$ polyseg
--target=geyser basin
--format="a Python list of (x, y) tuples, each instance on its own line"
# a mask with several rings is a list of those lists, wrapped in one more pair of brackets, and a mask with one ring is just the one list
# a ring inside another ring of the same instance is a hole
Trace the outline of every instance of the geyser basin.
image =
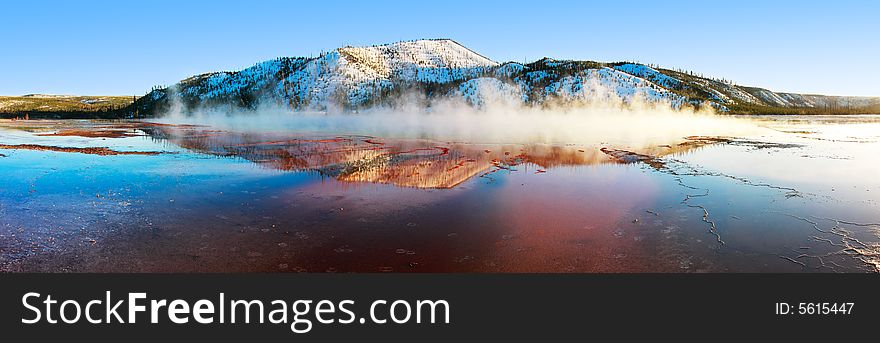
[[(627, 118), (594, 120), (583, 115), (569, 129), (539, 118), (515, 119), (499, 114), (465, 122), (420, 121), (414, 135), (410, 124), (391, 126), (395, 115), (356, 117), (354, 126), (346, 128), (341, 116), (323, 122), (336, 124), (322, 128), (305, 125), (313, 118), (303, 117), (264, 127), (257, 116), (246, 126), (243, 119), (196, 118), (188, 123), (30, 121), (1, 123), (0, 178), (6, 180), (0, 190), (0, 269), (7, 271), (367, 271), (424, 272), (457, 271), (545, 272), (789, 271), (846, 272), (877, 271), (879, 181), (851, 175), (876, 175), (880, 169), (872, 153), (879, 150), (880, 118), (872, 116), (838, 118), (831, 122), (800, 117), (751, 121), (710, 116), (662, 114), (654, 124), (627, 125)], [(154, 154), (100, 155), (76, 152), (94, 148)], [(21, 144), (53, 148), (26, 149)]]

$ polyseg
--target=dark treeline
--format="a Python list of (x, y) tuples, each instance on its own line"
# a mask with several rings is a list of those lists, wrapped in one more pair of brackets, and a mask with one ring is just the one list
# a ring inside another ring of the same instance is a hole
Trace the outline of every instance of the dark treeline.
[(780, 107), (745, 104), (730, 106), (730, 114), (757, 115), (846, 115), (869, 114), (880, 114), (880, 104), (864, 107)]
[(5, 119), (23, 119), (27, 117), (29, 119), (117, 119), (130, 118), (124, 108), (122, 109), (83, 110), (66, 110), (44, 111), (0, 112), (0, 118)]

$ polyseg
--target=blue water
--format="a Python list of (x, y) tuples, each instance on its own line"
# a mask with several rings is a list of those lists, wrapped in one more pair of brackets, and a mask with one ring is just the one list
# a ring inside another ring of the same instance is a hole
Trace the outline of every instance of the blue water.
[[(792, 124), (819, 131), (815, 135), (782, 133), (756, 139), (797, 143), (793, 147), (717, 144), (661, 157), (667, 167), (658, 169), (645, 164), (562, 162), (569, 155), (541, 157), (562, 159), (549, 167), (527, 162), (483, 176), (479, 172), (448, 188), (402, 186), (405, 176), (385, 182), (346, 181), (316, 169), (279, 170), (270, 160), (274, 147), (256, 154), (228, 156), (213, 134), (170, 141), (156, 135), (121, 138), (46, 137), (15, 129), (0, 129), (0, 144), (34, 144), (83, 147), (105, 146), (121, 151), (160, 151), (164, 154), (104, 156), (63, 152), (0, 149), (0, 217), (0, 271), (172, 271), (447, 272), (874, 272), (877, 267), (880, 182), (871, 174), (880, 167), (873, 157), (880, 129), (857, 122), (851, 131), (841, 130), (842, 123)], [(252, 134), (220, 132), (218, 137), (248, 142)], [(455, 156), (484, 156), (482, 147), (451, 153)], [(489, 146), (495, 153), (510, 148)], [(425, 162), (442, 163), (438, 156)]]

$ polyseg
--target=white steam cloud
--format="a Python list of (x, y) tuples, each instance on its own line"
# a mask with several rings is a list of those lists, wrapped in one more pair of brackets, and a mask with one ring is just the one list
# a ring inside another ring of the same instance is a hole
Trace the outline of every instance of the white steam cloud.
[(689, 136), (743, 136), (755, 134), (766, 130), (746, 119), (716, 114), (708, 105), (697, 111), (690, 107), (676, 108), (667, 103), (646, 101), (637, 96), (630, 99), (620, 99), (605, 92), (596, 92), (601, 98), (570, 102), (557, 106), (529, 106), (505, 97), (491, 96), (483, 97), (479, 107), (472, 106), (460, 97), (428, 101), (422, 97), (412, 96), (398, 99), (394, 107), (378, 107), (356, 113), (299, 112), (273, 106), (264, 106), (256, 111), (230, 111), (217, 108), (200, 110), (185, 114), (175, 109), (162, 118), (163, 122), (207, 125), (220, 129), (251, 132), (296, 133), (312, 132), (339, 135), (347, 134), (394, 138), (411, 138), (473, 143), (550, 144), (585, 144), (622, 146), (636, 146), (674, 144)]

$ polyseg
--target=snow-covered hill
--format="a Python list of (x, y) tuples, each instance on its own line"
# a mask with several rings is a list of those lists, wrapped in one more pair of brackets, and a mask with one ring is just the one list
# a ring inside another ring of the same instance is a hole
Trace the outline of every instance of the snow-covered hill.
[(366, 47), (343, 47), (313, 58), (283, 58), (262, 62), (241, 71), (209, 73), (188, 78), (170, 87), (157, 89), (138, 101), (137, 105), (142, 113), (158, 114), (173, 108), (184, 112), (199, 108), (218, 105), (248, 108), (256, 108), (263, 105), (288, 107), (295, 110), (350, 111), (377, 105), (393, 105), (402, 98), (416, 98), (426, 102), (436, 99), (456, 99), (477, 107), (498, 103), (537, 106), (578, 102), (609, 101), (631, 102), (635, 99), (651, 102), (664, 102), (676, 107), (688, 104), (699, 106), (708, 104), (723, 111), (738, 106), (758, 106), (796, 108), (816, 108), (840, 106), (870, 106), (880, 104), (880, 99), (863, 97), (836, 97), (773, 92), (765, 89), (739, 86), (723, 81), (695, 76), (691, 73), (654, 68), (637, 63), (604, 63), (585, 61), (563, 61), (546, 58), (525, 65), (512, 62), (500, 64), (449, 39), (433, 39), (400, 42)]

